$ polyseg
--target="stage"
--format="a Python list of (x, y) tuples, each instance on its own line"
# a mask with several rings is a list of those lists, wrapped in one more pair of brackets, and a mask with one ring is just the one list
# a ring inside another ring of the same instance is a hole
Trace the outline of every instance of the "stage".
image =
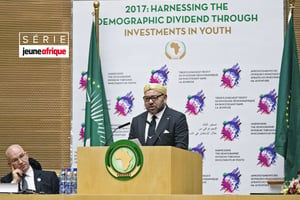
[[(37, 195), (27, 194), (0, 194), (1, 200), (284, 200), (295, 200), (300, 198), (298, 195), (90, 195), (86, 194), (82, 195), (43, 195), (35, 194)], [(101, 190), (101, 188), (98, 189)]]

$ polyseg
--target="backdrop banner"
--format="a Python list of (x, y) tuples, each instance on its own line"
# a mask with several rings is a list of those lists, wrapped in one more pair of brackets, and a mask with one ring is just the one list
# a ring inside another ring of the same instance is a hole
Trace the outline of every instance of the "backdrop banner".
[[(198, 0), (114, 0), (112, 1), (100, 1), (99, 29), (100, 55), (103, 76), (112, 130), (131, 121), (132, 118), (145, 110), (143, 99), (143, 86), (150, 82), (160, 82), (168, 87), (168, 97), (167, 101), (169, 106), (186, 114), (189, 126), (189, 149), (203, 155), (203, 194), (240, 194), (280, 192), (280, 188), (269, 186), (266, 180), (283, 178), (283, 158), (274, 152), (274, 148), (278, 85), (284, 37), (284, 2), (271, 0), (241, 0), (237, 1), (223, 0), (208, 1)], [(93, 1), (73, 1), (73, 89), (71, 146), (73, 167), (77, 167), (77, 146), (83, 146), (85, 125), (85, 100), (90, 36), (94, 12)], [(114, 141), (128, 138), (129, 125), (116, 130), (113, 134)]]

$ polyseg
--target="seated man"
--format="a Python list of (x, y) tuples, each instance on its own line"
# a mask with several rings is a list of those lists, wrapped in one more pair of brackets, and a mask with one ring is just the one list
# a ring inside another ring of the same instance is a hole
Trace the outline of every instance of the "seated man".
[(59, 194), (59, 180), (55, 172), (39, 170), (33, 169), (29, 163), (28, 153), (24, 151), (22, 147), (17, 144), (13, 144), (8, 147), (6, 151), (6, 155), (8, 162), (9, 167), (11, 168), (11, 172), (5, 176), (1, 178), (0, 183), (18, 183), (20, 192), (32, 191), (43, 194)]

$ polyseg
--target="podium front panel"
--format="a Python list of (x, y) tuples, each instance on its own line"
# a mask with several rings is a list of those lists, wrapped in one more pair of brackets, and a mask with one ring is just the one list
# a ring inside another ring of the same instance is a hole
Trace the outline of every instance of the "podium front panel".
[(78, 161), (77, 167), (78, 169), (78, 194), (202, 194), (202, 159), (199, 154), (174, 147), (166, 146), (148, 146), (146, 147), (141, 147), (143, 155), (143, 166), (140, 172), (132, 179), (124, 181), (119, 180), (110, 175), (105, 166), (105, 157), (108, 147), (78, 147), (77, 153)]

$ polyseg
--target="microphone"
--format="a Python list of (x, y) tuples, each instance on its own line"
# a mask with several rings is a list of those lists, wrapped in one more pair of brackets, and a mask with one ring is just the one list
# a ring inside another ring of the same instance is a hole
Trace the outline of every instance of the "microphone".
[(126, 126), (130, 125), (130, 122), (128, 122), (124, 124), (117, 127), (119, 129), (120, 129)]
[(128, 122), (126, 123), (121, 125), (116, 128), (112, 131), (112, 134), (117, 130), (129, 125), (130, 125), (130, 122)]

